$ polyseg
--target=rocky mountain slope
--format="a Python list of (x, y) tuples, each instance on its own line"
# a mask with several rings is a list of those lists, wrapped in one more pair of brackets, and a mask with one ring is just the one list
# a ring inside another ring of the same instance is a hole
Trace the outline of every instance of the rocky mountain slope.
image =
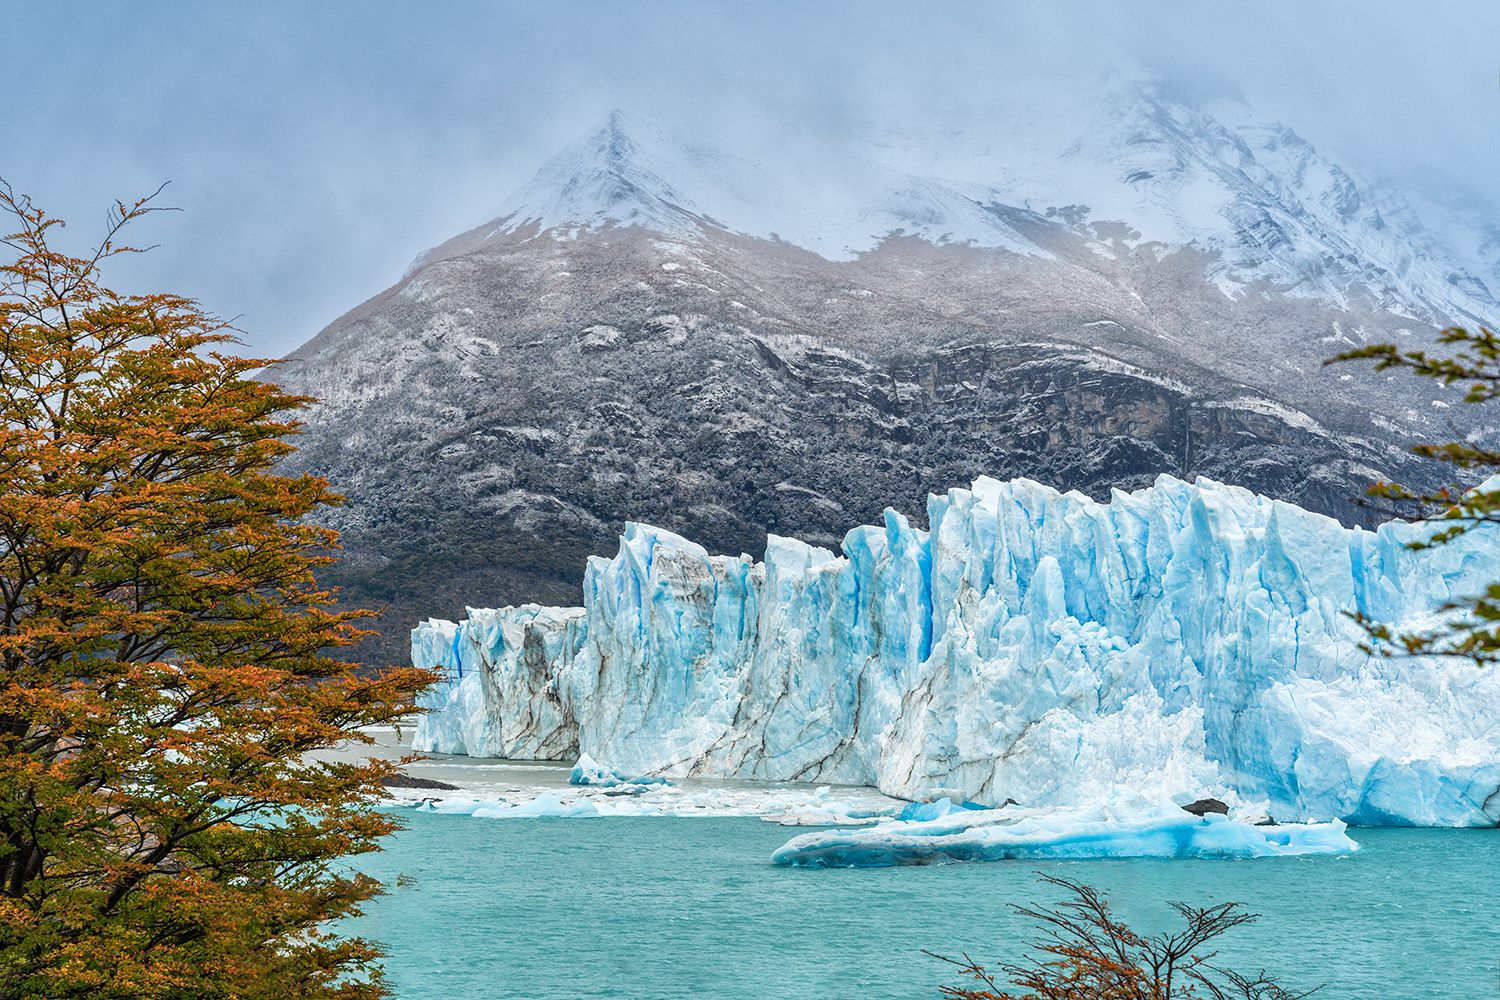
[[(1160, 473), (1211, 476), (1353, 522), (1366, 517), (1355, 500), (1371, 477), (1422, 475), (1402, 449), (1410, 440), (1445, 435), (1463, 414), (1441, 390), (1322, 362), (1342, 349), (1372, 340), (1418, 341), (1444, 322), (1494, 315), (1500, 272), (1482, 234), (1434, 234), (1394, 192), (1357, 181), (1281, 126), (1233, 123), (1135, 86), (1104, 102), (1074, 141), (1018, 121), (1013, 134), (934, 143), (931, 176), (912, 171), (913, 149), (877, 135), (840, 170), (790, 148), (752, 158), (675, 140), (619, 113), (560, 153), (490, 221), (422, 255), (399, 284), (337, 320), (275, 370), (275, 378), (320, 400), (292, 466), (326, 473), (351, 502), (335, 514), (348, 554), (336, 577), (350, 602), (389, 608), (371, 659), (401, 660), (409, 627), (429, 615), (460, 617), (464, 605), (575, 604), (585, 556), (613, 551), (624, 520), (649, 520), (720, 551), (760, 553), (767, 530), (833, 548), (847, 525), (874, 521), (887, 504), (919, 518), (927, 495), (982, 476), (1025, 476), (1104, 498), (1110, 487), (1140, 488)], [(991, 183), (951, 177), (956, 162)]]

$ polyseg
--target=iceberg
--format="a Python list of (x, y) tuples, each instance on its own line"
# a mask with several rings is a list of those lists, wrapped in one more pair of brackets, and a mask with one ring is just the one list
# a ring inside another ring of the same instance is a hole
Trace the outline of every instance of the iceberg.
[(821, 831), (796, 837), (771, 855), (774, 864), (802, 867), (871, 867), (1017, 859), (1188, 858), (1224, 860), (1347, 853), (1359, 849), (1339, 819), (1322, 824), (1255, 826), (1214, 813), (1198, 818), (1168, 804), (1119, 817), (1104, 811), (1056, 810), (1031, 812), (1017, 817), (1010, 810), (954, 811), (947, 816), (925, 821), (896, 821), (862, 829)]
[(966, 801), (955, 802), (946, 795), (931, 801), (910, 803), (902, 809), (897, 818), (902, 821), (930, 821), (961, 814), (966, 811), (981, 810), (988, 808), (975, 803)]
[(645, 524), (626, 524), (617, 556), (588, 560), (583, 608), (471, 610), (464, 622), (428, 621), (413, 630), (413, 662), (442, 670), (447, 680), (424, 698), (415, 746), (424, 751), (563, 761), (588, 753), (625, 773), (867, 785), (901, 799), (1073, 808), (1135, 796), (1184, 804), (1208, 796), (1227, 802), (1233, 816), (1378, 825), (1489, 826), (1500, 822), (1500, 671), (1458, 662), (1368, 655), (1353, 610), (1402, 630), (1432, 625), (1445, 602), (1478, 592), (1500, 574), (1500, 527), (1482, 526), (1440, 548), (1410, 550), (1432, 526), (1392, 522), (1370, 532), (1205, 478), (1189, 483), (1164, 475), (1150, 487), (1101, 502), (1025, 480), (988, 479), (929, 498), (925, 531), (897, 512), (847, 533), (840, 553), (771, 535), (763, 559), (712, 554), (685, 538)]
[(607, 788), (615, 788), (621, 786), (632, 786), (643, 792), (651, 786), (671, 784), (666, 778), (655, 776), (628, 777), (619, 771), (604, 767), (595, 761), (585, 753), (580, 756), (570, 772), (569, 784), (576, 786), (595, 786)]
[(577, 786), (597, 785), (607, 787), (617, 785), (624, 781), (624, 777), (618, 772), (605, 768), (585, 752), (578, 759), (569, 774), (569, 784)]

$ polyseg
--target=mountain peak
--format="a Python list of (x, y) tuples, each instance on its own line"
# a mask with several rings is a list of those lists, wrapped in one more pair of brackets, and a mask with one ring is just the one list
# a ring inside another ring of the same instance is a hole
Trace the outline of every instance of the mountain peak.
[(683, 228), (694, 215), (681, 191), (668, 177), (684, 173), (676, 144), (650, 124), (619, 108), (611, 110), (602, 122), (573, 141), (545, 163), (529, 183), (513, 194), (495, 215), (505, 231), (533, 224), (541, 229), (582, 227), (593, 228), (609, 224), (640, 225), (671, 232)]
[(956, 242), (1028, 253), (1040, 252), (1013, 230), (991, 207), (940, 181), (884, 166), (856, 154), (809, 145), (793, 131), (784, 136), (771, 156), (687, 142), (639, 116), (618, 108), (547, 161), (534, 177), (493, 214), (494, 225), (485, 238), (532, 227), (568, 234), (610, 226), (638, 226), (676, 237), (692, 237), (708, 229), (726, 229), (761, 238), (777, 238), (832, 259), (847, 259), (895, 233), (922, 236), (936, 243)]
[(649, 131), (649, 126), (635, 119), (622, 109), (615, 108), (609, 112), (602, 123), (584, 134), (569, 147), (581, 143), (592, 152), (600, 164), (613, 165), (624, 168), (632, 161), (639, 159), (644, 155), (640, 145), (632, 136)]
[(878, 125), (872, 135), (813, 140), (789, 126), (759, 145), (745, 135), (715, 138), (711, 145), (689, 143), (618, 107), (547, 161), (491, 218), (480, 241), (519, 231), (569, 236), (612, 226), (636, 226), (677, 239), (695, 239), (714, 229), (791, 243), (830, 259), (850, 259), (895, 234), (1032, 256), (1048, 256), (1055, 238), (1098, 239), (1100, 224), (1132, 234), (1127, 243), (1203, 252), (1209, 277), (1231, 299), (1263, 279), (1294, 294), (1346, 305), (1350, 295), (1371, 298), (1406, 317), (1443, 322), (1495, 313), (1500, 257), (1472, 222), (1455, 218), (1431, 229), (1400, 194), (1322, 156), (1290, 127), (1257, 117), (1239, 98), (1216, 95), (1197, 101), (1157, 79), (1120, 76), (1085, 110), (1059, 114), (1062, 106), (1000, 110), (991, 119)]
[(611, 109), (607, 114), (602, 124), (596, 128), (594, 132), (602, 132), (628, 141), (630, 133), (650, 130), (653, 127), (624, 109), (616, 107)]

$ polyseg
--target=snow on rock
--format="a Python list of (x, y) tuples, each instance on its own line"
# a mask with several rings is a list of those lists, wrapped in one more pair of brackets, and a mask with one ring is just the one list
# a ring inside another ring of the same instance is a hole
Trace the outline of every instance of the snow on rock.
[[(604, 226), (638, 226), (673, 238), (690, 240), (704, 229), (725, 229), (789, 242), (834, 259), (849, 259), (895, 231), (920, 236), (937, 243), (967, 243), (1045, 257), (1051, 255), (1027, 239), (973, 192), (960, 190), (936, 179), (886, 167), (864, 157), (842, 155), (838, 161), (840, 184), (831, 188), (794, 155), (767, 157), (760, 151), (748, 156), (668, 134), (654, 124), (616, 108), (603, 122), (556, 153), (532, 178), (489, 214), (492, 220), (478, 230), (485, 240), (531, 228), (563, 239)], [(678, 271), (684, 265), (669, 261), (662, 270)]]
[(1218, 814), (1195, 817), (1169, 803), (1157, 808), (1113, 814), (1105, 809), (1068, 809), (1035, 811), (995, 810), (955, 810), (946, 816), (926, 821), (894, 821), (863, 829), (818, 831), (794, 838), (771, 855), (772, 863), (802, 867), (881, 867), (952, 862), (1021, 859), (1173, 858), (1244, 859), (1312, 854), (1342, 854), (1359, 849), (1341, 822), (1256, 827)]
[(644, 525), (628, 524), (615, 558), (589, 560), (584, 609), (475, 611), (466, 623), (427, 622), (413, 632), (414, 660), (449, 672), (449, 682), (427, 697), (416, 746), (424, 750), (565, 760), (581, 749), (630, 774), (698, 775), (870, 785), (900, 798), (1073, 808), (1137, 795), (1182, 805), (1207, 796), (1223, 800), (1237, 817), (1447, 826), (1494, 825), (1500, 818), (1500, 672), (1462, 664), (1367, 656), (1349, 610), (1404, 628), (1428, 622), (1442, 602), (1476, 592), (1497, 574), (1500, 532), (1485, 527), (1430, 551), (1405, 547), (1429, 528), (1391, 522), (1373, 533), (1202, 478), (1190, 484), (1163, 475), (1152, 487), (1099, 502), (1023, 480), (987, 480), (928, 499), (929, 532), (888, 510), (884, 524), (851, 530), (839, 554), (772, 535), (763, 561), (711, 554), (677, 535)]

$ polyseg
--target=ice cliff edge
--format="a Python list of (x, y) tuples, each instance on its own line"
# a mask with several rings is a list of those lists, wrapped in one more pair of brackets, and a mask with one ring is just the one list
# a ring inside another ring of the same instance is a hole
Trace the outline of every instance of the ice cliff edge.
[(615, 558), (588, 561), (584, 608), (474, 609), (462, 624), (432, 620), (413, 629), (413, 661), (444, 669), (448, 681), (426, 697), (416, 748), (482, 756), (568, 759), (582, 750), (626, 773), (697, 774), (869, 784), (907, 799), (947, 793), (990, 804), (1071, 805), (1141, 794), (1186, 802), (1213, 794), (1243, 813), (1266, 809), (1279, 821), (1344, 819), (1357, 824), (1492, 825), (1500, 821), (1500, 672), (1460, 663), (1372, 657), (1360, 651), (1361, 629), (1343, 613), (1352, 610), (1406, 629), (1431, 621), (1442, 602), (1474, 593), (1500, 574), (1500, 530), (1482, 527), (1440, 548), (1415, 552), (1405, 546), (1431, 528), (1392, 522), (1372, 533), (1208, 479), (1189, 484), (1163, 475), (1152, 487), (1099, 502), (1023, 480), (987, 480), (928, 499), (929, 532), (888, 510), (884, 524), (850, 530), (839, 554), (772, 535), (763, 561), (714, 554), (665, 530), (629, 523)]

